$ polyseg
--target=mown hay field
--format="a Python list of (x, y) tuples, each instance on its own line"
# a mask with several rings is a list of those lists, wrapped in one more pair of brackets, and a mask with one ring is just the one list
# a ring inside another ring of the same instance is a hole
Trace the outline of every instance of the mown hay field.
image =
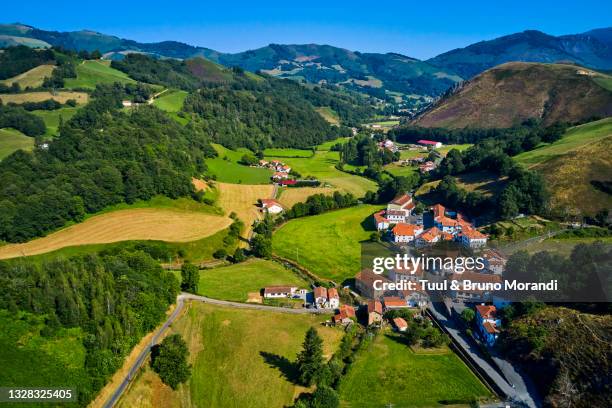
[(60, 91), (56, 92), (40, 91), (38, 92), (31, 92), (15, 94), (0, 94), (0, 99), (4, 104), (13, 103), (20, 104), (26, 102), (39, 102), (51, 99), (58, 101), (56, 102), (64, 103), (71, 99), (76, 100), (77, 104), (84, 104), (88, 102), (89, 96), (86, 92)]
[(56, 250), (65, 247), (93, 244), (101, 244), (132, 240), (158, 240), (174, 242), (185, 242), (198, 240), (212, 235), (226, 228), (231, 224), (232, 220), (227, 217), (199, 212), (181, 211), (170, 209), (146, 208), (137, 208), (110, 212), (94, 216), (81, 223), (70, 226), (44, 237), (20, 244), (10, 244), (0, 247), (0, 259), (40, 254)]
[(4, 84), (9, 86), (14, 83), (18, 83), (22, 90), (28, 87), (35, 88), (41, 86), (43, 82), (45, 77), (50, 77), (55, 67), (54, 65), (44, 64), (45, 65), (40, 65), (29, 70), (14, 77), (3, 80), (0, 81), (0, 83)]

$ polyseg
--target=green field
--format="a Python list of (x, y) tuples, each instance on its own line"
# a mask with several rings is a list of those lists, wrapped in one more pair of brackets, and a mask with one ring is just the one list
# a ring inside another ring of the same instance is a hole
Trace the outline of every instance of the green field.
[(517, 162), (526, 167), (531, 167), (565, 154), (586, 145), (606, 138), (612, 136), (612, 118), (608, 118), (570, 128), (560, 140), (550, 144), (544, 144), (533, 150), (522, 153), (513, 157)]
[(192, 374), (190, 380), (177, 391), (173, 391), (168, 387), (163, 387), (158, 378), (147, 367), (119, 402), (119, 407), (152, 406), (232, 407), (237, 408), (290, 406), (297, 395), (304, 390), (288, 379), (296, 377), (293, 363), (301, 347), (306, 330), (314, 325), (324, 341), (324, 353), (328, 358), (337, 348), (343, 331), (336, 328), (320, 326), (329, 316), (295, 315), (263, 311), (228, 308), (199, 303), (192, 303), (186, 315), (172, 325), (172, 331), (180, 333), (187, 342), (191, 353)]
[(173, 91), (167, 91), (153, 101), (153, 105), (164, 111), (168, 112), (175, 113), (181, 110), (183, 106), (183, 102), (188, 94), (186, 91), (178, 90)]
[(97, 84), (105, 84), (117, 82), (126, 83), (135, 81), (126, 74), (122, 72), (110, 67), (110, 61), (87, 60), (76, 66), (77, 78), (67, 78), (65, 81), (65, 87), (69, 89), (79, 88), (94, 89)]
[(380, 207), (371, 205), (360, 206), (334, 211), (319, 215), (295, 219), (288, 222), (276, 231), (273, 237), (273, 249), (274, 253), (286, 258), (293, 260), (302, 265), (321, 278), (331, 279), (338, 283), (354, 277), (359, 271), (360, 265), (360, 241), (368, 239), (373, 229), (366, 229), (363, 225), (370, 225), (370, 216)]
[(384, 169), (390, 173), (395, 176), (409, 176), (413, 174), (414, 173), (419, 171), (418, 167), (414, 166), (401, 166), (394, 163), (392, 163), (385, 166), (384, 165)]
[(368, 348), (359, 352), (347, 375), (342, 380), (339, 390), (344, 407), (363, 408), (392, 406), (397, 408), (420, 407), (431, 407), (452, 404), (469, 404), (472, 400), (490, 398), (491, 394), (460, 359), (448, 349), (436, 353), (414, 352), (409, 347), (397, 340), (397, 335), (388, 331), (379, 334)]
[(324, 151), (329, 151), (332, 147), (333, 146), (339, 143), (342, 144), (346, 143), (351, 138), (349, 137), (342, 137), (329, 141), (325, 142), (317, 146), (317, 150)]
[(37, 116), (41, 118), (45, 123), (46, 128), (45, 137), (50, 138), (56, 135), (59, 128), (60, 116), (64, 122), (68, 121), (77, 112), (78, 108), (76, 107), (65, 107), (55, 110), (37, 110), (32, 112)]
[(210, 174), (215, 176), (217, 181), (238, 184), (269, 184), (272, 173), (269, 169), (251, 167), (238, 164), (238, 162), (245, 153), (253, 153), (246, 149), (241, 148), (236, 151), (231, 150), (217, 144), (212, 145), (218, 153), (218, 157), (205, 160)]
[(10, 128), (4, 128), (0, 130), (0, 160), (9, 155), (15, 151), (20, 149), (25, 150), (31, 150), (34, 145), (34, 138), (25, 135), (17, 130)]
[(367, 190), (376, 191), (377, 187), (376, 183), (368, 179), (343, 172), (335, 168), (339, 161), (339, 152), (333, 151), (317, 151), (312, 157), (306, 158), (278, 158), (282, 161), (290, 166), (304, 177), (309, 176), (313, 176), (325, 183), (351, 193), (358, 197), (363, 196)]
[(269, 157), (280, 158), (295, 157), (304, 158), (308, 158), (313, 156), (313, 151), (311, 150), (298, 149), (284, 148), (269, 148), (264, 150), (264, 156)]
[(308, 283), (296, 276), (294, 273), (278, 263), (261, 259), (251, 259), (245, 262), (233, 265), (201, 271), (198, 292), (201, 295), (213, 298), (243, 302), (247, 300), (249, 292), (259, 292), (265, 286), (271, 286), (278, 285), (280, 286), (291, 285), (303, 288), (308, 288)]

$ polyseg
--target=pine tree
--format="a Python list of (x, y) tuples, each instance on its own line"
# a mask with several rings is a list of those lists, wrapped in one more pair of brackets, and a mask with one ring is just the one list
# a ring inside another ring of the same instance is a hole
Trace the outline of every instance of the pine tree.
[(323, 351), (322, 347), (323, 341), (315, 329), (311, 327), (307, 332), (305, 338), (303, 345), (303, 350), (298, 354), (297, 361), (300, 382), (306, 386), (309, 386), (316, 382), (320, 374), (324, 367)]

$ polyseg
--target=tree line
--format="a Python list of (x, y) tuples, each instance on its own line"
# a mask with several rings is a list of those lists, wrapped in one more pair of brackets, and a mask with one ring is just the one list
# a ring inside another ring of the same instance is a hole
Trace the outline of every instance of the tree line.
[(0, 128), (13, 128), (31, 137), (39, 136), (45, 133), (46, 129), (44, 121), (39, 117), (29, 112), (23, 107), (15, 105), (3, 105), (0, 99)]
[[(146, 333), (154, 329), (165, 316), (165, 312), (178, 293), (178, 282), (172, 274), (163, 270), (153, 259), (143, 252), (108, 251), (100, 254), (68, 258), (54, 258), (42, 263), (26, 260), (0, 262), (0, 283), (3, 289), (0, 295), (0, 308), (8, 311), (14, 315), (25, 312), (44, 317), (44, 324), (40, 332), (42, 336), (51, 339), (63, 328), (80, 328), (83, 334), (77, 338), (85, 348), (84, 368), (87, 374), (77, 390), (79, 405), (86, 406), (122, 364), (124, 358)], [(36, 385), (36, 373), (32, 373), (32, 385)]]

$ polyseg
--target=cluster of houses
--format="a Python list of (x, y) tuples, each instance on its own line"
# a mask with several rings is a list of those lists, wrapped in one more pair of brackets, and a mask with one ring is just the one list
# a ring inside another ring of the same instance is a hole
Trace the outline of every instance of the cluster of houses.
[(296, 181), (292, 179), (290, 174), (291, 170), (291, 167), (282, 162), (277, 160), (273, 160), (269, 161), (263, 159), (258, 162), (256, 167), (269, 169), (274, 172), (271, 177), (272, 181), (277, 183), (280, 185), (291, 185), (296, 183)]
[(388, 204), (386, 210), (381, 210), (373, 215), (375, 222), (378, 231), (390, 231), (392, 241), (399, 245), (413, 244), (418, 247), (431, 245), (441, 241), (456, 241), (472, 249), (485, 247), (487, 243), (487, 236), (476, 229), (462, 214), (449, 211), (441, 204), (437, 204), (432, 207), (433, 225), (425, 230), (422, 216), (414, 215), (415, 204), (411, 195), (403, 194), (392, 201)]

